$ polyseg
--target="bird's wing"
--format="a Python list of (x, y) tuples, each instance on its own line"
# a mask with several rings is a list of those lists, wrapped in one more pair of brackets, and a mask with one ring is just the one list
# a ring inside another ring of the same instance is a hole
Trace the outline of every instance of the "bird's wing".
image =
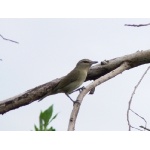
[(77, 77), (79, 76), (80, 72), (81, 71), (77, 70), (74, 72), (72, 71), (68, 74), (60, 81), (56, 87), (57, 89), (61, 89), (65, 87), (66, 86), (67, 86), (71, 83), (79, 79)]

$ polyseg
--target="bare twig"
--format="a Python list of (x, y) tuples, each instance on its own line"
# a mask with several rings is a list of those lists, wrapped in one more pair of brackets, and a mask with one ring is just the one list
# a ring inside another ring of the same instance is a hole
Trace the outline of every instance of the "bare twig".
[[(135, 92), (143, 79), (146, 74), (150, 68), (150, 66), (149, 66), (142, 76), (141, 78), (135, 87), (130, 99), (128, 104), (127, 115), (127, 119), (129, 130), (130, 131), (131, 131), (131, 127), (132, 127), (129, 119), (129, 115), (130, 111), (131, 111), (141, 118), (147, 123), (145, 119), (132, 110), (131, 109), (131, 102), (132, 104), (133, 97), (135, 93)], [(145, 126), (146, 128), (146, 123)]]
[(130, 65), (126, 62), (123, 63), (123, 64), (114, 70), (107, 74), (97, 79), (93, 82), (87, 86), (85, 88), (78, 96), (77, 98), (77, 102), (74, 104), (72, 112), (70, 118), (68, 127), (68, 131), (72, 131), (75, 130), (75, 125), (77, 117), (80, 107), (81, 103), (82, 103), (83, 99), (88, 92), (93, 88), (94, 88), (99, 85), (108, 80), (114, 77), (119, 74), (120, 74), (124, 71), (128, 69), (130, 69)]
[(0, 38), (1, 36), (3, 40), (5, 40), (19, 44), (19, 42), (5, 38), (0, 34)]
[(137, 24), (139, 25), (135, 24), (125, 24), (125, 26), (138, 27), (146, 26), (150, 25), (150, 23), (146, 23), (148, 24)]
[(132, 111), (132, 112), (143, 120), (144, 120), (145, 124), (145, 129), (147, 125), (147, 122), (145, 118), (141, 116), (137, 113), (131, 109), (129, 110)]
[(141, 131), (144, 131), (140, 129), (135, 127), (131, 126), (131, 128)]
[(150, 131), (150, 129), (147, 128), (142, 126), (139, 126), (139, 127), (144, 129), (145, 130)]

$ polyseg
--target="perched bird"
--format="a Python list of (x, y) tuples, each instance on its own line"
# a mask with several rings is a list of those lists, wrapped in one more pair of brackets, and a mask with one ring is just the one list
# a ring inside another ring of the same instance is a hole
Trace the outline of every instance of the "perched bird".
[[(82, 84), (85, 80), (87, 76), (87, 74), (89, 70), (89, 68), (94, 64), (99, 62), (95, 61), (92, 61), (88, 59), (83, 59), (81, 60), (77, 63), (75, 68), (69, 73), (56, 85), (52, 91), (54, 94), (59, 93), (65, 93), (70, 99), (70, 100), (74, 102), (69, 95), (71, 93), (76, 89), (82, 85)], [(49, 95), (44, 96), (44, 97), (39, 100), (41, 100), (47, 96)]]

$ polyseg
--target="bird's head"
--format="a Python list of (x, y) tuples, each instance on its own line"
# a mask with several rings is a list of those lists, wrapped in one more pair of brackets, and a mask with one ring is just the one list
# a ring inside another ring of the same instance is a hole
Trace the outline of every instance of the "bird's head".
[(77, 68), (88, 69), (94, 64), (99, 62), (97, 61), (92, 61), (88, 59), (83, 59), (79, 61), (76, 66)]

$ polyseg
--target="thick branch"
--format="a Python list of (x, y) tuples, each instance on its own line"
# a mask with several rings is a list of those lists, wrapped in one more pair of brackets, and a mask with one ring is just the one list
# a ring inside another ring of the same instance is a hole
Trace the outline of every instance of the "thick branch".
[(122, 65), (111, 72), (97, 79), (86, 87), (85, 88), (78, 96), (77, 99), (77, 103), (75, 103), (71, 114), (69, 123), (68, 127), (68, 131), (73, 131), (75, 129), (75, 125), (77, 117), (80, 107), (81, 103), (82, 103), (83, 99), (88, 92), (92, 89), (101, 84), (121, 73), (126, 70), (130, 68), (130, 65), (126, 62), (122, 64)]
[[(29, 104), (41, 98), (46, 95), (53, 95), (52, 90), (59, 82), (62, 78), (59, 78), (52, 81), (36, 87), (25, 92), (14, 97), (4, 100), (0, 102), (0, 114), (3, 114), (9, 111)], [(90, 80), (94, 80), (110, 72), (120, 66), (123, 62), (127, 62), (130, 63), (131, 68), (132, 68), (145, 64), (150, 63), (150, 50), (146, 50), (148, 51), (139, 51), (135, 53), (128, 55), (120, 57), (107, 61), (106, 62), (108, 63), (101, 62), (103, 63), (94, 66), (90, 69), (87, 77), (86, 81)]]

